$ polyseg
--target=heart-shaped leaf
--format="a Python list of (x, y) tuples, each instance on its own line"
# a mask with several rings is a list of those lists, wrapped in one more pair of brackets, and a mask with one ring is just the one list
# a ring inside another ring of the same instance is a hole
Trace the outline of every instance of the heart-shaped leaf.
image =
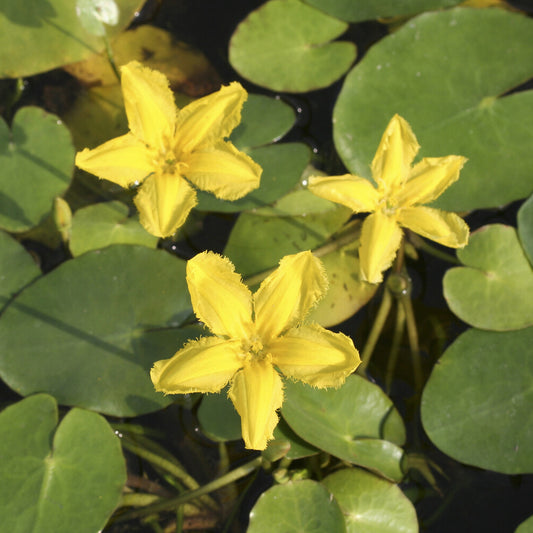
[(250, 522), (246, 533), (272, 533), (272, 531), (279, 531), (285, 533), (325, 533), (346, 533), (344, 518), (337, 502), (323, 485), (311, 480), (302, 480), (272, 487), (262, 494), (250, 513)]
[(22, 395), (43, 391), (53, 394), (61, 404), (80, 406), (116, 416), (131, 416), (157, 410), (171, 402), (172, 398), (156, 393), (149, 376), (149, 370), (155, 361), (172, 356), (191, 335), (197, 335), (197, 331), (175, 329), (192, 313), (185, 278), (185, 263), (161, 250), (154, 250), (141, 246), (116, 245), (84, 254), (64, 263), (19, 294), (6, 309), (0, 319), (0, 375), (8, 385)]
[(0, 487), (0, 533), (6, 533), (31, 531), (35, 533), (91, 533), (102, 530), (109, 516), (118, 503), (126, 477), (125, 464), (119, 441), (104, 418), (95, 413), (75, 408), (64, 417), (57, 428), (58, 418), (57, 405), (54, 398), (45, 394), (39, 394), (25, 399), (5, 409), (0, 415), (0, 476), (2, 480)]
[(462, 334), (446, 351), (434, 368), (423, 393), (421, 411), (424, 428), (435, 445), (445, 453), (457, 460), (472, 465), (508, 474), (533, 473), (533, 359), (530, 354), (533, 343), (533, 327), (516, 331), (494, 332), (471, 329)]
[(120, 202), (116, 201), (92, 205), (78, 210), (73, 217), (71, 235), (69, 246), (73, 257), (91, 250), (100, 249), (113, 244), (138, 244), (153, 248), (157, 246), (158, 239), (146, 231), (140, 224), (137, 217), (128, 217), (128, 207)]
[(416, 512), (412, 504), (397, 485), (359, 468), (351, 468), (338, 471), (326, 477), (322, 482), (327, 489), (331, 492), (339, 504), (345, 517), (347, 533), (418, 533), (418, 524)]
[(472, 234), (469, 244), (463, 249), (458, 251), (458, 257), (465, 266), (452, 268), (445, 273), (443, 284), (445, 297), (451, 310), (464, 321), (478, 328), (501, 331), (526, 327), (533, 324), (533, 299), (524, 296), (533, 293), (533, 270), (519, 242), (516, 230), (509, 226), (496, 224), (484, 227)]
[[(81, 60), (91, 54), (104, 49), (105, 43), (102, 37), (104, 29), (109, 37), (118, 33), (126, 27), (136, 11), (143, 5), (142, 0), (78, 0), (77, 4), (71, 0), (40, 0), (31, 3), (31, 7), (26, 3), (3, 1), (0, 10), (0, 49), (10, 52), (3, 54), (0, 70), (0, 77), (23, 77), (50, 70), (65, 64)], [(113, 18), (109, 8), (111, 4), (118, 8), (117, 17)]]
[(399, 446), (405, 441), (405, 430), (402, 419), (390, 400), (379, 388), (359, 376), (351, 375), (339, 389), (317, 389), (295, 382), (286, 382), (286, 396), (282, 409), (283, 416), (289, 425), (301, 438), (315, 446), (342, 459), (375, 471), (390, 479), (398, 481), (403, 477), (400, 463), (404, 454)]
[(531, 517), (527, 519), (519, 525), (519, 526), (515, 531), (515, 533), (533, 533), (533, 516), (531, 516)]
[(532, 194), (531, 169), (533, 165), (533, 130), (525, 125), (533, 122), (533, 91), (510, 92), (533, 75), (533, 19), (498, 9), (455, 9), (423, 14), (411, 20), (397, 31), (375, 44), (347, 76), (334, 110), (334, 140), (339, 153), (350, 172), (370, 178), (370, 165), (386, 125), (396, 112), (410, 123), (421, 146), (420, 156), (438, 157), (453, 154), (466, 156), (469, 160), (461, 172), (461, 177), (434, 203), (443, 209), (461, 211), (497, 206)]
[(0, 227), (15, 232), (24, 231), (38, 224), (52, 208), (53, 199), (63, 193), (68, 187), (72, 173), (74, 161), (74, 151), (68, 130), (57, 117), (35, 107), (26, 107), (19, 110), (14, 118), (11, 133), (5, 122), (0, 119)]
[(276, 91), (293, 92), (305, 92), (329, 86), (346, 72), (356, 57), (355, 44), (347, 42), (329, 42), (347, 30), (347, 24), (305, 4), (297, 0), (271, 0), (252, 13), (239, 24), (231, 39), (229, 47), (229, 58), (232, 65), (242, 76), (257, 84)]
[(41, 272), (29, 253), (14, 239), (7, 233), (0, 230), (0, 313), (13, 295), (34, 279), (39, 276)]
[(388, 17), (405, 16), (440, 8), (453, 6), (461, 2), (461, 0), (403, 0), (400, 2), (394, 0), (302, 0), (307, 4), (312, 6), (340, 19), (350, 22), (357, 22)]

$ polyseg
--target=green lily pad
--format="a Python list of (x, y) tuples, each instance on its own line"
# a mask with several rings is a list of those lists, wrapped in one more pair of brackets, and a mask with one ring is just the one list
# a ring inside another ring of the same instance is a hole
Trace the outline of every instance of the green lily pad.
[(440, 450), (459, 461), (482, 468), (508, 474), (533, 473), (533, 361), (530, 348), (533, 344), (533, 327), (521, 330), (508, 332), (494, 332), (471, 329), (462, 334), (446, 351), (434, 368), (423, 394), (421, 407), (422, 421), (428, 436)]
[(54, 198), (61, 195), (68, 188), (74, 165), (74, 151), (68, 130), (56, 116), (35, 107), (26, 107), (19, 110), (14, 118), (11, 133), (5, 122), (0, 118), (0, 227), (14, 232), (25, 231), (38, 224), (51, 211)]
[(523, 522), (522, 522), (515, 531), (515, 533), (533, 533), (533, 516), (530, 517)]
[(216, 394), (208, 394), (203, 397), (197, 412), (198, 419), (204, 433), (213, 440), (222, 442), (226, 441), (237, 440), (241, 438), (241, 423), (240, 418), (233, 405), (227, 396), (227, 390)]
[[(109, 36), (117, 34), (123, 30), (143, 4), (141, 0), (78, 0), (78, 6), (71, 0), (40, 0), (31, 4), (2, 0), (0, 10), (0, 49), (10, 52), (4, 54), (0, 68), (0, 78), (10, 77), (14, 78), (28, 76), (80, 60), (94, 53), (104, 49), (103, 31)], [(106, 17), (106, 5), (115, 4), (118, 9), (117, 19)], [(104, 26), (102, 22), (112, 23)]]
[(237, 271), (246, 276), (259, 273), (276, 266), (279, 261), (283, 256), (314, 248), (322, 243), (331, 235), (341, 227), (351, 215), (350, 211), (342, 207), (338, 207), (333, 210), (307, 216), (289, 217), (278, 217), (262, 216), (250, 213), (241, 213), (231, 233), (224, 251), (224, 255), (228, 256), (235, 265)]
[(295, 433), (285, 421), (282, 417), (281, 417), (274, 431), (274, 436), (275, 440), (271, 442), (279, 446), (283, 444), (288, 447), (285, 457), (290, 460), (294, 460), (318, 454), (320, 450), (306, 442)]
[(306, 216), (312, 214), (322, 213), (335, 210), (336, 206), (334, 203), (316, 196), (307, 189), (297, 189), (288, 193), (276, 201), (273, 205), (254, 210), (254, 214), (265, 216)]
[(325, 533), (345, 533), (344, 518), (337, 502), (323, 485), (311, 480), (302, 480), (272, 487), (262, 494), (250, 513), (250, 521), (247, 531), (249, 533), (271, 533), (275, 531), (286, 533)]
[(307, 145), (300, 143), (291, 143), (277, 144), (276, 141), (282, 138), (294, 124), (295, 114), (292, 108), (281, 100), (259, 95), (250, 94), (243, 107), (241, 121), (230, 137), (235, 146), (246, 153), (263, 168), (260, 187), (237, 201), (225, 201), (203, 191), (198, 191), (198, 209), (204, 211), (233, 212), (260, 208), (273, 202), (288, 192), (298, 183), (303, 172), (311, 157), (311, 151)]
[(518, 234), (523, 248), (531, 264), (533, 265), (533, 196), (531, 196), (520, 208), (517, 215), (518, 229)]
[(399, 481), (403, 476), (401, 464), (403, 453), (399, 445), (403, 445), (405, 438), (405, 430), (402, 419), (390, 400), (381, 389), (359, 376), (351, 375), (339, 389), (316, 389), (297, 382), (286, 382), (286, 396), (282, 409), (283, 416), (291, 428), (304, 440), (321, 449), (346, 461), (365, 467), (378, 473), (389, 479)]
[(359, 468), (351, 468), (338, 471), (326, 477), (322, 482), (327, 489), (331, 492), (339, 504), (345, 517), (347, 533), (418, 533), (418, 524), (416, 512), (411, 503), (398, 486)]
[(375, 44), (347, 76), (334, 110), (334, 139), (338, 152), (350, 172), (370, 179), (370, 165), (386, 125), (396, 112), (411, 124), (421, 146), (419, 156), (439, 157), (452, 154), (463, 155), (469, 158), (458, 180), (434, 203), (440, 208), (459, 211), (498, 206), (529, 195), (532, 191), (531, 179), (533, 131), (525, 125), (533, 122), (533, 91), (508, 92), (533, 76), (533, 19), (498, 9), (477, 9), (455, 8), (450, 10), (423, 14), (411, 20), (397, 31)]
[(42, 391), (53, 394), (61, 404), (83, 407), (116, 416), (132, 416), (157, 410), (171, 402), (172, 398), (155, 392), (148, 372), (156, 360), (171, 357), (191, 333), (176, 328), (192, 313), (185, 278), (185, 263), (161, 250), (154, 250), (141, 246), (117, 245), (86, 253), (61, 265), (20, 293), (10, 304), (0, 318), (0, 375), (9, 386), (23, 396)]
[(0, 532), (71, 533), (91, 533), (102, 530), (112, 512), (119, 502), (123, 486), (126, 480), (126, 471), (119, 441), (104, 418), (95, 413), (74, 408), (64, 417), (58, 426), (57, 404), (54, 398), (45, 394), (39, 394), (25, 399), (5, 409), (0, 415), (0, 476), (2, 480), (0, 487)]
[(229, 60), (233, 67), (245, 78), (259, 85), (275, 91), (294, 92), (305, 92), (329, 86), (346, 72), (357, 56), (355, 45), (349, 42), (329, 42), (346, 31), (347, 24), (305, 4), (297, 0), (271, 0), (251, 13), (239, 24), (230, 41), (229, 48)]
[(31, 256), (20, 244), (7, 233), (0, 231), (0, 313), (12, 297), (25, 286), (41, 274), (40, 270)]
[(458, 251), (458, 257), (465, 266), (452, 268), (446, 272), (443, 282), (444, 294), (450, 308), (459, 318), (477, 328), (501, 331), (526, 327), (533, 324), (533, 299), (523, 296), (533, 294), (533, 270), (519, 242), (516, 230), (509, 226), (496, 224), (484, 227), (472, 234), (469, 244), (463, 249)]
[(463, 0), (403, 0), (401, 3), (396, 0), (302, 0), (307, 4), (312, 6), (330, 15), (349, 22), (357, 22), (389, 17), (406, 16), (441, 8), (453, 6), (458, 4)]
[(148, 233), (140, 224), (137, 217), (128, 217), (129, 210), (127, 206), (119, 201), (101, 203), (77, 210), (73, 218), (69, 247), (73, 256), (77, 256), (91, 250), (100, 249), (113, 244), (137, 244), (153, 248), (157, 246), (158, 238)]

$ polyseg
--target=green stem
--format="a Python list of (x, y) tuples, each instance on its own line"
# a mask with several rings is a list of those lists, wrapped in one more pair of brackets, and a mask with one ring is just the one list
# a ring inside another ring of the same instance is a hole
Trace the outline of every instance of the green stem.
[(373, 354), (373, 352), (384, 326), (391, 307), (392, 300), (390, 292), (387, 288), (385, 288), (382, 300), (376, 316), (362, 353), (362, 361), (360, 366), (358, 367), (357, 372), (363, 375), (366, 375), (366, 370)]
[(385, 389), (388, 395), (391, 389), (392, 381), (395, 370), (399, 352), (401, 340), (405, 326), (405, 312), (402, 305), (397, 305), (397, 310), (395, 327), (393, 335), (392, 343), (389, 355), (385, 378)]
[(103, 38), (106, 54), (111, 67), (116, 77), (120, 84), (121, 77), (115, 61), (113, 52), (110, 45), (108, 37), (106, 33), (104, 33)]
[(449, 263), (456, 265), (463, 265), (457, 258), (446, 252), (440, 250), (427, 243), (424, 239), (413, 233), (410, 233), (410, 240), (415, 247), (420, 249), (426, 252), (431, 255)]
[(244, 477), (259, 467), (263, 461), (260, 456), (239, 467), (195, 490), (190, 491), (168, 500), (158, 502), (150, 506), (124, 513), (116, 518), (115, 522), (119, 522), (129, 520), (163, 511), (175, 509), (177, 507), (193, 500), (204, 497), (209, 493), (219, 489)]
[(415, 317), (411, 299), (409, 294), (405, 294), (400, 297), (400, 303), (404, 309), (406, 321), (409, 342), (413, 366), (415, 388), (418, 394), (421, 394), (423, 383), (423, 377), (421, 361), (418, 335)]

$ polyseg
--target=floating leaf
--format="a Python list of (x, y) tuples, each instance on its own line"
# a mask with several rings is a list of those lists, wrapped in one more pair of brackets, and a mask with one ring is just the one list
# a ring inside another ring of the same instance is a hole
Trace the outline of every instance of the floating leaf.
[(242, 76), (257, 84), (276, 91), (293, 92), (305, 92), (329, 86), (346, 72), (356, 57), (355, 44), (347, 42), (329, 42), (345, 32), (348, 27), (345, 23), (307, 5), (297, 0), (271, 0), (251, 13), (238, 26), (231, 39), (229, 47), (229, 58), (232, 65)]
[[(193, 97), (202, 96), (218, 89), (222, 82), (204, 54), (190, 45), (176, 40), (171, 33), (161, 28), (145, 24), (118, 34), (112, 39), (110, 44), (115, 64), (121, 66), (133, 60), (139, 61), (150, 68), (163, 72), (168, 79), (173, 90), (183, 93)], [(106, 53), (92, 55), (83, 61), (67, 65), (65, 69), (87, 86), (91, 87), (97, 85), (105, 86), (110, 85), (116, 85), (118, 81), (116, 75), (111, 66)]]
[(290, 427), (283, 418), (280, 418), (279, 422), (274, 431), (274, 439), (273, 443), (278, 445), (284, 443), (289, 446), (287, 453), (284, 455), (290, 460), (294, 460), (318, 454), (320, 450), (301, 439)]
[(283, 256), (311, 249), (321, 244), (331, 235), (341, 227), (351, 215), (350, 210), (340, 207), (333, 210), (307, 216), (293, 217), (276, 217), (260, 216), (249, 213), (244, 213), (240, 215), (231, 233), (224, 251), (225, 255), (229, 257), (236, 267), (237, 271), (244, 275), (256, 274), (276, 266), (279, 261)]
[(515, 531), (515, 533), (533, 533), (533, 516), (531, 516), (531, 517), (527, 519), (519, 525), (519, 526)]
[(421, 411), (424, 428), (435, 445), (445, 453), (457, 460), (474, 466), (508, 474), (533, 473), (533, 359), (530, 354), (533, 343), (533, 327), (509, 332), (493, 332), (471, 329), (462, 334), (446, 351), (434, 368), (423, 393)]
[(11, 298), (20, 290), (41, 274), (40, 270), (31, 256), (18, 242), (5, 232), (0, 231), (0, 313)]
[(400, 2), (392, 0), (302, 0), (307, 4), (312, 6), (330, 15), (349, 22), (357, 22), (382, 18), (411, 15), (440, 8), (453, 6), (459, 4), (462, 0), (404, 0)]
[[(123, 30), (128, 24), (134, 14), (143, 4), (143, 0), (78, 0), (78, 7), (70, 0), (39, 0), (29, 5), (25, 2), (17, 2), (3, 1), (0, 16), (0, 49), (10, 52), (3, 54), (0, 70), (0, 77), (23, 77), (50, 70), (57, 67), (80, 60), (104, 48), (104, 42), (97, 28), (103, 29), (101, 23), (106, 21), (106, 10), (100, 10), (100, 26), (94, 17), (90, 17), (85, 7), (89, 7), (89, 11), (95, 7), (116, 4), (119, 10), (119, 15), (116, 24), (106, 27), (107, 34), (111, 36)], [(113, 22), (113, 18), (108, 17), (107, 22)], [(89, 24), (89, 28), (83, 27)]]
[(527, 196), (532, 193), (531, 172), (533, 165), (533, 130), (527, 126), (533, 119), (533, 91), (509, 92), (533, 76), (533, 20), (522, 15), (495, 9), (474, 9), (457, 8), (453, 10), (423, 14), (411, 20), (399, 30), (375, 44), (347, 76), (334, 110), (334, 140), (339, 153), (350, 172), (369, 178), (371, 162), (384, 129), (392, 116), (397, 112), (410, 123), (422, 148), (418, 156), (438, 157), (452, 154), (463, 155), (469, 158), (457, 183), (453, 184), (435, 203), (443, 209), (459, 211), (496, 206)]
[(76, 12), (84, 29), (93, 35), (98, 36), (103, 36), (107, 34), (106, 25), (114, 26), (118, 23), (119, 17), (119, 9), (114, 0), (76, 0)]
[(398, 486), (359, 468), (351, 468), (338, 471), (326, 477), (322, 482), (327, 489), (331, 492), (337, 501), (345, 517), (347, 533), (418, 533), (418, 525), (416, 511), (411, 503)]
[(533, 265), (533, 196), (531, 196), (520, 208), (517, 215), (518, 229), (518, 233), (522, 246), (532, 265)]
[(241, 439), (241, 421), (232, 403), (227, 396), (227, 390), (216, 394), (208, 394), (203, 397), (199, 407), (197, 415), (203, 431), (207, 436), (213, 440), (226, 441)]
[(390, 400), (377, 386), (356, 375), (351, 375), (339, 389), (316, 389), (297, 382), (286, 382), (286, 396), (282, 409), (283, 416), (289, 425), (301, 438), (315, 446), (339, 458), (375, 471), (388, 478), (398, 481), (403, 477), (400, 463), (404, 454), (399, 446), (405, 441), (405, 430), (402, 419)]
[(37, 281), (17, 296), (0, 317), (0, 375), (11, 388), (24, 396), (42, 390), (54, 395), (61, 404), (83, 407), (116, 416), (131, 416), (157, 410), (171, 402), (172, 398), (156, 393), (149, 377), (149, 371), (154, 361), (168, 357), (176, 352), (191, 333), (176, 328), (192, 313), (185, 278), (185, 263), (161, 250), (152, 250), (143, 246), (115, 245), (100, 251), (89, 252), (63, 264)]
[(271, 533), (275, 531), (286, 533), (325, 533), (345, 533), (344, 518), (337, 502), (322, 484), (309, 480), (302, 480), (272, 487), (262, 494), (250, 513), (250, 522), (246, 533)]
[(113, 244), (137, 244), (153, 248), (157, 246), (158, 238), (148, 233), (140, 224), (137, 217), (128, 217), (128, 207), (120, 202), (116, 201), (92, 205), (77, 211), (74, 216), (72, 226), (72, 233), (70, 243), (70, 250), (74, 257), (91, 250), (100, 249)]
[(526, 327), (533, 324), (533, 299), (523, 296), (533, 293), (533, 270), (519, 242), (516, 230), (509, 226), (496, 224), (484, 227), (472, 234), (469, 244), (463, 249), (458, 251), (458, 257), (465, 266), (452, 268), (446, 272), (443, 282), (444, 295), (451, 310), (464, 321), (478, 328), (501, 331)]
[(27, 230), (36, 225), (51, 211), (54, 198), (61, 195), (68, 187), (72, 173), (74, 161), (74, 151), (68, 131), (57, 117), (35, 107), (24, 107), (18, 111), (14, 118), (11, 133), (5, 122), (0, 118), (0, 227), (15, 232)]
[(79, 409), (71, 409), (57, 427), (58, 419), (57, 405), (54, 398), (45, 394), (39, 394), (23, 400), (5, 409), (0, 415), (0, 478), (0, 514), (2, 518), (0, 533), (20, 532), (89, 533), (102, 530), (113, 509), (117, 506), (126, 477), (125, 465), (119, 441), (104, 418), (95, 413)]

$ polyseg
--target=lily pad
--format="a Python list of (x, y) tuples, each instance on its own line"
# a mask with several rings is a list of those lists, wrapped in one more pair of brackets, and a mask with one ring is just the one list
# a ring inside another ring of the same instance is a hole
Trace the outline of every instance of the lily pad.
[(384, 129), (392, 116), (397, 112), (410, 123), (421, 146), (420, 156), (438, 157), (452, 154), (463, 155), (469, 158), (458, 180), (434, 204), (446, 210), (462, 211), (497, 206), (530, 195), (532, 191), (531, 172), (533, 165), (533, 131), (527, 125), (533, 121), (533, 91), (509, 92), (533, 76), (533, 19), (498, 9), (454, 9), (423, 14), (411, 20), (397, 31), (375, 44), (347, 76), (334, 110), (334, 139), (338, 152), (350, 172), (370, 179), (370, 165)]
[[(57, 67), (80, 60), (103, 49), (105, 45), (101, 34), (104, 27), (108, 37), (121, 32), (128, 24), (136, 11), (143, 5), (143, 0), (80, 0), (77, 6), (70, 0), (40, 0), (31, 4), (2, 0), (0, 10), (0, 49), (10, 52), (3, 54), (0, 70), (0, 77), (23, 77), (50, 70)], [(100, 20), (96, 19), (94, 9), (113, 2), (118, 8), (118, 16), (114, 25), (102, 25), (102, 21), (113, 22), (112, 18), (103, 17), (104, 10), (100, 9)]]
[(351, 375), (339, 389), (317, 389), (295, 382), (286, 382), (286, 396), (282, 409), (283, 416), (291, 428), (304, 440), (321, 449), (346, 461), (362, 466), (378, 473), (389, 479), (399, 481), (403, 476), (401, 464), (403, 453), (400, 447), (405, 441), (405, 429), (401, 417), (388, 397), (379, 388), (359, 376)]
[(396, 0), (302, 0), (307, 4), (321, 10), (330, 15), (349, 22), (359, 22), (363, 21), (389, 17), (406, 16), (441, 8), (453, 6), (458, 4), (463, 0), (403, 0), (401, 3)]
[(345, 517), (347, 533), (418, 533), (418, 524), (416, 512), (412, 504), (398, 486), (359, 468), (351, 468), (338, 471), (326, 477), (322, 482), (327, 489), (331, 492), (339, 504)]
[(12, 297), (25, 286), (41, 274), (40, 270), (31, 256), (18, 242), (5, 232), (0, 231), (0, 313)]
[(530, 354), (533, 343), (533, 327), (509, 332), (494, 332), (471, 329), (462, 334), (446, 351), (434, 368), (423, 394), (421, 407), (422, 421), (428, 436), (440, 450), (459, 461), (482, 468), (508, 474), (533, 473), (533, 359)]
[(250, 521), (247, 533), (271, 533), (275, 531), (286, 533), (325, 533), (345, 533), (344, 518), (337, 502), (323, 485), (311, 480), (302, 480), (272, 487), (262, 494), (250, 513)]
[(158, 238), (148, 233), (140, 224), (137, 217), (128, 217), (128, 207), (120, 202), (116, 201), (88, 206), (77, 211), (73, 217), (70, 244), (70, 250), (74, 257), (91, 250), (100, 249), (113, 244), (137, 244), (153, 248), (157, 246)]
[(533, 533), (533, 516), (530, 517), (523, 522), (522, 522), (515, 531), (515, 533)]
[(156, 360), (171, 357), (191, 333), (186, 330), (175, 329), (192, 313), (185, 278), (185, 263), (161, 250), (153, 250), (142, 246), (116, 245), (86, 253), (61, 265), (20, 293), (6, 309), (0, 319), (0, 375), (9, 386), (23, 396), (42, 391), (53, 394), (61, 404), (83, 407), (116, 416), (132, 416), (153, 411), (169, 404), (172, 399), (155, 392), (148, 372)]
[(316, 322), (326, 327), (338, 324), (349, 318), (367, 303), (377, 290), (377, 285), (367, 283), (361, 280), (359, 273), (359, 260), (358, 253), (359, 241), (355, 241), (320, 258), (326, 269), (329, 283), (326, 295), (310, 313), (308, 320)]
[(311, 249), (321, 244), (331, 235), (341, 227), (351, 215), (350, 210), (340, 207), (333, 210), (307, 216), (293, 217), (275, 217), (261, 216), (249, 213), (241, 213), (231, 233), (224, 251), (224, 255), (228, 256), (234, 264), (238, 272), (245, 276), (260, 273), (276, 266), (279, 261), (283, 256)]
[(513, 227), (496, 224), (484, 227), (472, 234), (469, 244), (462, 250), (458, 250), (458, 257), (465, 266), (452, 268), (446, 272), (443, 282), (444, 295), (451, 310), (464, 321), (478, 328), (502, 331), (526, 327), (533, 324), (533, 299), (523, 296), (533, 294), (533, 270), (520, 244), (516, 231)]
[(229, 50), (229, 60), (233, 67), (245, 78), (259, 85), (275, 91), (294, 92), (305, 92), (329, 86), (346, 72), (357, 56), (355, 45), (349, 42), (330, 42), (348, 29), (347, 24), (297, 0), (271, 0), (251, 13), (239, 24), (230, 41)]
[(0, 532), (6, 533), (31, 531), (37, 533), (72, 533), (91, 533), (102, 530), (114, 508), (118, 505), (122, 489), (126, 479), (126, 471), (119, 441), (104, 418), (97, 414), (80, 409), (72, 409), (58, 425), (57, 405), (54, 398), (45, 394), (39, 394), (25, 399), (5, 409), (0, 415), (0, 478), (0, 513), (2, 517)]
[(14, 118), (11, 133), (5, 122), (0, 118), (0, 227), (13, 232), (25, 231), (38, 224), (51, 211), (54, 198), (61, 195), (68, 188), (74, 165), (74, 151), (68, 130), (56, 116), (35, 107), (26, 107), (19, 110)]
[(518, 229), (518, 234), (523, 248), (531, 264), (533, 265), (533, 196), (531, 196), (520, 208), (517, 215)]
[(227, 390), (216, 394), (208, 394), (203, 397), (198, 410), (197, 415), (203, 431), (211, 439), (217, 441), (226, 441), (237, 440), (241, 438), (241, 423), (240, 418), (233, 405), (227, 396)]

